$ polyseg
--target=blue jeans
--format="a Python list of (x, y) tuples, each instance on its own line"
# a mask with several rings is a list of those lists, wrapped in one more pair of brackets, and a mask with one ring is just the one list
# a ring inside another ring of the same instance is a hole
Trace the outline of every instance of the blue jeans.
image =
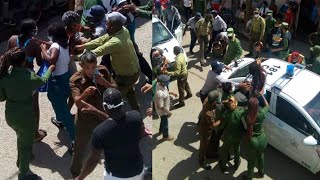
[(51, 77), (48, 84), (48, 99), (50, 100), (58, 121), (62, 121), (68, 133), (68, 134), (72, 141), (74, 140), (75, 136), (74, 120), (73, 119), (69, 110), (67, 100), (70, 95), (71, 90), (70, 89), (69, 83), (70, 73), (68, 72), (62, 75)]
[(128, 30), (130, 34), (130, 37), (133, 43), (135, 43), (135, 37), (136, 23), (136, 19), (134, 19), (127, 27)]
[(167, 138), (169, 134), (168, 131), (168, 116), (166, 115), (162, 116), (160, 116), (161, 121), (160, 123), (160, 127), (159, 131), (163, 133), (163, 137), (166, 138)]

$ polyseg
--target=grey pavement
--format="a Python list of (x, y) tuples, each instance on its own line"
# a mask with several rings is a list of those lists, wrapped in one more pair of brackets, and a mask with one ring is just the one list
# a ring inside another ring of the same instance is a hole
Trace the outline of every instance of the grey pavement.
[[(45, 180), (56, 180), (71, 179), (71, 175), (69, 171), (71, 156), (67, 151), (70, 144), (70, 142), (66, 134), (65, 130), (60, 130), (50, 122), (50, 118), (55, 115), (46, 93), (41, 93), (39, 98), (40, 110), (40, 128), (47, 130), (48, 135), (42, 142), (34, 144), (33, 152), (35, 156), (35, 160), (32, 162), (31, 169), (32, 171), (40, 176)], [(16, 136), (13, 130), (6, 124), (5, 117), (5, 102), (0, 102), (0, 140), (2, 148), (0, 150), (0, 180), (6, 180), (17, 179), (18, 169), (15, 164), (17, 156), (16, 143)], [(146, 59), (150, 62), (149, 58), (149, 54), (151, 47), (151, 21), (138, 18), (138, 27), (136, 31), (136, 40), (141, 52), (143, 53)], [(141, 94), (140, 90), (146, 81), (142, 74), (139, 81), (136, 85), (136, 91), (141, 107), (142, 113), (146, 127), (151, 129), (151, 119), (146, 116), (146, 109), (150, 107), (151, 97), (151, 93), (147, 94)], [(151, 136), (145, 136), (140, 143), (146, 166), (150, 165), (152, 160)], [(92, 180), (102, 179), (104, 166), (103, 163), (103, 159), (101, 161), (90, 176), (85, 179)], [(46, 39), (47, 35), (47, 27), (53, 22), (58, 21), (61, 17), (56, 16), (41, 25), (39, 35), (40, 38)], [(0, 53), (3, 53), (6, 49), (6, 42), (2, 42), (0, 45)], [(71, 112), (76, 113), (76, 109), (74, 106)], [(98, 61), (102, 61), (100, 57)], [(79, 70), (80, 68), (77, 62), (78, 68)]]
[[(229, 167), (227, 174), (222, 174), (218, 166), (216, 161), (211, 161), (212, 170), (203, 170), (198, 164), (199, 136), (197, 132), (197, 127), (198, 115), (201, 110), (202, 106), (200, 99), (197, 95), (203, 85), (209, 70), (211, 69), (210, 64), (211, 60), (207, 60), (206, 66), (202, 68), (197, 60), (197, 53), (193, 56), (187, 53), (189, 57), (189, 62), (188, 66), (189, 72), (188, 80), (193, 94), (193, 97), (185, 101), (186, 106), (172, 111), (173, 115), (169, 119), (169, 133), (175, 137), (175, 140), (168, 142), (163, 142), (159, 139), (163, 138), (158, 133), (160, 123), (160, 119), (153, 120), (152, 123), (154, 133), (153, 137), (154, 143), (156, 147), (153, 151), (153, 180), (180, 180), (184, 179), (195, 180), (210, 180), (221, 179), (226, 180), (241, 179), (247, 168), (245, 149), (241, 150), (241, 163), (240, 167), (236, 172)], [(307, 170), (272, 147), (268, 146), (265, 155), (265, 175), (264, 179), (297, 180), (305, 179), (312, 180), (320, 179)], [(295, 49), (307, 54), (308, 45), (302, 42), (293, 42), (290, 49)], [(182, 44), (186, 52), (189, 52), (190, 33), (187, 32)], [(170, 91), (178, 93), (176, 82), (172, 82), (169, 86)], [(245, 50), (247, 45), (248, 41), (246, 38), (241, 38), (241, 43)], [(199, 52), (199, 45), (195, 46), (194, 52)], [(173, 100), (177, 103), (177, 98)], [(229, 166), (233, 164), (231, 160)], [(245, 54), (249, 53), (245, 51)]]

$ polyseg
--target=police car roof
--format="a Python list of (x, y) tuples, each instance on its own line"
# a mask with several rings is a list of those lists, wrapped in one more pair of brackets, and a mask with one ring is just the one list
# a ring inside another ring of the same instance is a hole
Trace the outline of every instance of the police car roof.
[(262, 66), (268, 73), (266, 82), (267, 86), (272, 87), (276, 85), (280, 85), (286, 81), (285, 85), (281, 91), (292, 98), (296, 102), (303, 106), (313, 99), (319, 92), (320, 90), (320, 76), (308, 70), (304, 69), (299, 72), (295, 66), (295, 74), (293, 78), (289, 79), (285, 77), (287, 65), (291, 64), (283, 60), (275, 59), (271, 58), (263, 62)]

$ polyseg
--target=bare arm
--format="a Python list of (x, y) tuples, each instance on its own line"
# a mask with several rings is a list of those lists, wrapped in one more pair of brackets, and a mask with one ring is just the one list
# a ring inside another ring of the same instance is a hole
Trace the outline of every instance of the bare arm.
[(95, 168), (99, 161), (102, 153), (103, 151), (104, 150), (100, 150), (93, 148), (92, 149), (90, 155), (83, 168), (80, 174), (77, 178), (74, 179), (78, 180), (82, 180), (88, 176)]
[(41, 48), (41, 53), (44, 59), (48, 61), (50, 61), (48, 62), (55, 65), (58, 59), (60, 51), (59, 53), (59, 50), (57, 48), (53, 48), (50, 50), (50, 54), (47, 53), (46, 49), (42, 43)]

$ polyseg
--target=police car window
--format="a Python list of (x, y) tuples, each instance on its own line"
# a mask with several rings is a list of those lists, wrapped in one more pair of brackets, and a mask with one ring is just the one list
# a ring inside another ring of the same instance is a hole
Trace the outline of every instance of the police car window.
[(313, 119), (320, 128), (320, 91), (312, 100), (303, 107), (306, 111)]
[(270, 102), (271, 96), (271, 92), (267, 90), (266, 93), (265, 97), (268, 102), (269, 104)]
[(249, 71), (249, 66), (253, 63), (248, 64), (247, 66), (245, 66), (237, 71), (229, 77), (229, 79), (233, 78), (242, 77), (246, 77), (248, 75)]
[(304, 116), (291, 104), (282, 98), (283, 97), (278, 96), (277, 98), (276, 111), (276, 115), (279, 119), (298, 131), (303, 134), (307, 136), (312, 135), (314, 135), (314, 130), (313, 128)]

